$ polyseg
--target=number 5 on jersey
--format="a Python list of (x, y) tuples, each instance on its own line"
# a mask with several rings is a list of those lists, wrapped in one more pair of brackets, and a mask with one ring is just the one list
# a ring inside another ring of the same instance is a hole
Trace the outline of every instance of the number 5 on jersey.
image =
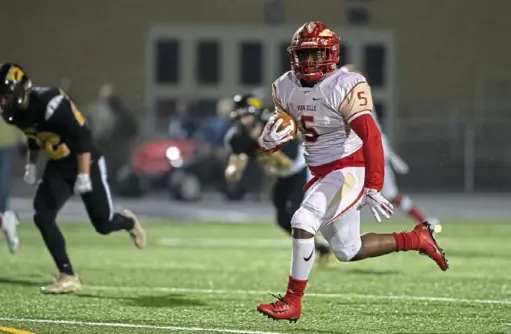
[(314, 127), (314, 116), (307, 115), (302, 115), (300, 118), (300, 122), (303, 134), (304, 134), (305, 140), (307, 142), (316, 142), (319, 135), (317, 131)]

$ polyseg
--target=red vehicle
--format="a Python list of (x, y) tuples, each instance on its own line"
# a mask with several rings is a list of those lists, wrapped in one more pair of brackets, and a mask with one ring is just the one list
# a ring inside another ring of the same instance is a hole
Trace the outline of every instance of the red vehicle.
[(242, 198), (246, 192), (243, 186), (235, 187), (225, 185), (224, 171), (226, 163), (225, 157), (216, 153), (208, 146), (192, 140), (154, 139), (141, 143), (135, 150), (131, 157), (129, 165), (122, 168), (117, 175), (117, 191), (120, 196), (131, 197), (141, 197), (151, 191), (159, 189), (166, 189), (173, 198), (186, 201), (195, 201), (200, 199), (204, 188), (210, 186), (223, 192), (228, 198), (234, 200)]
[(197, 143), (193, 141), (184, 140), (162, 139), (157, 139), (144, 142), (136, 148), (131, 158), (129, 165), (121, 169), (117, 175), (118, 191), (121, 196), (134, 197), (140, 197), (154, 189), (168, 189), (173, 197), (185, 200), (196, 200), (200, 198), (201, 190), (201, 182), (196, 174), (191, 171), (190, 164), (195, 162), (199, 154), (199, 147)]

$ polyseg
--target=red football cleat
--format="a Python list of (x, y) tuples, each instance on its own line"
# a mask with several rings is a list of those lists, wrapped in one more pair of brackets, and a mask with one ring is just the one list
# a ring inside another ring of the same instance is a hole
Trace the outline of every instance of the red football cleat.
[(414, 228), (414, 232), (419, 236), (420, 244), (419, 253), (427, 256), (437, 263), (441, 270), (446, 271), (449, 267), (448, 262), (446, 258), (442, 248), (440, 248), (434, 236), (429, 223), (425, 222), (419, 224)]
[(272, 319), (277, 320), (288, 320), (291, 322), (296, 322), (300, 318), (301, 312), (301, 299), (297, 298), (291, 297), (287, 295), (283, 297), (279, 295), (272, 295), (277, 298), (277, 301), (267, 304), (262, 304), (257, 307), (258, 312), (262, 313)]

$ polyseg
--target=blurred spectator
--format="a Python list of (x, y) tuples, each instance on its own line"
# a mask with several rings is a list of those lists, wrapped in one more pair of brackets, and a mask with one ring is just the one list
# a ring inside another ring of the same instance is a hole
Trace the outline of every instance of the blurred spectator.
[(174, 139), (186, 140), (192, 138), (195, 130), (195, 124), (193, 119), (187, 111), (187, 103), (183, 100), (178, 100), (176, 106), (175, 113), (171, 116), (168, 127), (168, 133), (170, 137)]
[(8, 125), (2, 120), (0, 120), (0, 213), (4, 213), (8, 208), (8, 203), (11, 191), (13, 175), (12, 171), (13, 159), (18, 144), (21, 140), (21, 133), (13, 127)]
[(106, 158), (111, 174), (114, 175), (121, 166), (129, 159), (130, 151), (130, 143), (137, 137), (137, 122), (132, 112), (125, 106), (120, 97), (116, 94), (112, 85), (108, 84), (104, 84), (99, 91), (98, 100), (89, 105), (86, 111), (87, 117), (89, 121), (93, 137), (95, 141), (101, 149)]
[(233, 105), (232, 98), (225, 98), (218, 100), (217, 105), (216, 115), (210, 118), (206, 127), (205, 136), (208, 143), (215, 147), (224, 147), (224, 138), (227, 132), (231, 125), (230, 113), (233, 109)]

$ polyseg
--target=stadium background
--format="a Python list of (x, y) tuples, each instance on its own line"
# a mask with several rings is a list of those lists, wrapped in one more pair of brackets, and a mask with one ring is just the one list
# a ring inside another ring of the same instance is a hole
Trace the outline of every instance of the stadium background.
[[(398, 182), (404, 190), (425, 195), (416, 199), (435, 212), (454, 208), (445, 198), (461, 198), (460, 203), (473, 211), (474, 203), (500, 203), (502, 210), (487, 209), (492, 215), (506, 210), (506, 196), (486, 194), (507, 192), (511, 187), (511, 178), (507, 167), (511, 162), (510, 142), (511, 70), (511, 47), (502, 42), (502, 34), (511, 29), (511, 23), (506, 16), (511, 3), (503, 0), (480, 1), (474, 0), (457, 1), (359, 0), (330, 1), (276, 0), (263, 1), (191, 0), (184, 2), (163, 1), (111, 0), (67, 1), (50, 0), (32, 3), (1, 1), (3, 14), (0, 29), (10, 32), (2, 36), (2, 59), (16, 61), (24, 65), (36, 85), (60, 85), (67, 89), (83, 108), (98, 99), (98, 89), (109, 82), (136, 119), (139, 128), (136, 137), (117, 144), (128, 147), (125, 157), (138, 143), (153, 137), (166, 137), (170, 119), (183, 116), (179, 110), (202, 125), (217, 117), (217, 99), (267, 86), (289, 66), (285, 49), (291, 35), (302, 22), (311, 18), (324, 20), (338, 32), (344, 43), (342, 61), (360, 65), (371, 81), (378, 112), (383, 119), (384, 127), (396, 151), (410, 164), (411, 173), (399, 177)], [(226, 202), (220, 197), (209, 193), (202, 202), (188, 205), (197, 208), (220, 207)], [(172, 205), (166, 195), (151, 194), (148, 201), (165, 203), (169, 207), (157, 216), (172, 214)], [(16, 181), (14, 195), (29, 200), (31, 189)], [(225, 203), (236, 210), (251, 210), (245, 203)], [(23, 160), (16, 160), (17, 180), (21, 177)], [(24, 208), (26, 201), (14, 201), (14, 207)], [(21, 28), (23, 24), (37, 29)], [(201, 145), (211, 145), (204, 139)]]

